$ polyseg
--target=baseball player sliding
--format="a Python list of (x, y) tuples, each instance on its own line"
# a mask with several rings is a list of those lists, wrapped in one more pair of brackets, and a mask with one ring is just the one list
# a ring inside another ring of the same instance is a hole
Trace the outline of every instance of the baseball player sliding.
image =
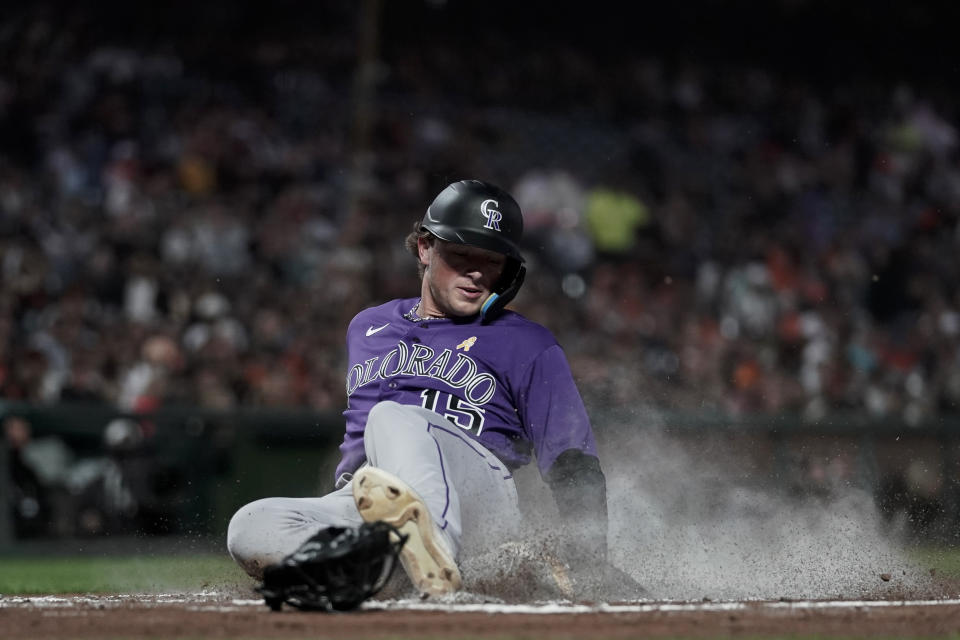
[(492, 184), (469, 179), (448, 185), (434, 200), (405, 242), (418, 263), (422, 282), (419, 297), (394, 300), (358, 313), (347, 329), (348, 354), (346, 428), (333, 492), (322, 497), (261, 499), (239, 509), (228, 526), (228, 552), (252, 576), (260, 578), (269, 567), (293, 562), (291, 555), (318, 531), (331, 527), (334, 534), (382, 521), (392, 526), (394, 540), (403, 539), (399, 560), (422, 596), (451, 593), (462, 586), (457, 559), (501, 544), (518, 531), (520, 512), (512, 472), (534, 458), (580, 548), (592, 561), (605, 560), (607, 523), (605, 478), (600, 466), (591, 425), (562, 349), (547, 329), (504, 307), (520, 289), (526, 269), (518, 247), (523, 225), (520, 208), (511, 196)]

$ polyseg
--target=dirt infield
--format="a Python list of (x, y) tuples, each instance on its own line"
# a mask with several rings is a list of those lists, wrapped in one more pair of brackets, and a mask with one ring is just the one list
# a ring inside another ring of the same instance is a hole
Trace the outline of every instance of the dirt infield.
[(0, 597), (0, 627), (4, 638), (43, 640), (49, 638), (321, 638), (452, 638), (475, 637), (522, 638), (732, 637), (777, 635), (937, 637), (960, 633), (960, 599), (856, 601), (641, 603), (614, 605), (565, 604), (503, 605), (484, 603), (421, 603), (413, 601), (380, 601), (368, 603), (361, 611), (344, 614), (306, 613), (288, 609), (272, 613), (259, 600), (220, 593), (186, 595)]

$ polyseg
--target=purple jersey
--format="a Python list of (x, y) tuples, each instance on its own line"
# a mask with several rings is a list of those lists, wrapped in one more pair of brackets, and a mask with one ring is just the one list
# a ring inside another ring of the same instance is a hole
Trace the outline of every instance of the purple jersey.
[(411, 313), (418, 298), (394, 300), (358, 313), (347, 329), (348, 354), (346, 431), (336, 474), (351, 473), (365, 460), (363, 435), (368, 413), (376, 403), (387, 400), (424, 407), (446, 417), (489, 449), (511, 469), (530, 463), (531, 453), (535, 454), (541, 475), (546, 473), (561, 452), (572, 448), (596, 456), (596, 448), (590, 422), (562, 350), (548, 329), (508, 310), (484, 325), (477, 316), (467, 319), (420, 319)]

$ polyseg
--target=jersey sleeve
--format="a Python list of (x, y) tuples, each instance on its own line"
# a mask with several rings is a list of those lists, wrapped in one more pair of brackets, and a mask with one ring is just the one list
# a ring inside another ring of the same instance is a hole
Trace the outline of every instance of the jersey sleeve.
[[(341, 459), (335, 470), (335, 482), (339, 487), (343, 474), (351, 474), (365, 461), (366, 457), (363, 438), (367, 413), (370, 408), (367, 403), (358, 398), (347, 397), (347, 409), (343, 413), (345, 420), (345, 431), (343, 441), (339, 447)], [(357, 315), (348, 326), (346, 337), (348, 362), (352, 361), (351, 357), (356, 340)]]
[(558, 456), (565, 451), (574, 449), (592, 456), (597, 456), (595, 440), (589, 418), (573, 377), (566, 357), (559, 345), (553, 344), (538, 354), (526, 368), (520, 393), (520, 407), (521, 417), (533, 446), (541, 476), (546, 477)]

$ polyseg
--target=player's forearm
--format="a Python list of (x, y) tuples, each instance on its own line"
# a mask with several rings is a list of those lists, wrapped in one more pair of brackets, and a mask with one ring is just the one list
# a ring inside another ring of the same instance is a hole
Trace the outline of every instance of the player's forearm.
[(598, 459), (573, 448), (562, 453), (551, 467), (547, 480), (556, 501), (560, 515), (571, 537), (578, 539), (585, 560), (606, 558), (607, 546), (607, 525), (606, 482)]

